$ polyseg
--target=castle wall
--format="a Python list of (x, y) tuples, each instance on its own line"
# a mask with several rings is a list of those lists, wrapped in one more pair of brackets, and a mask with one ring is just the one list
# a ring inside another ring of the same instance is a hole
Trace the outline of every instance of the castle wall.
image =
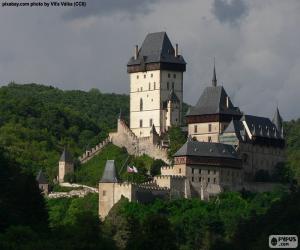
[[(188, 124), (188, 135), (192, 136), (193, 139), (195, 137), (198, 141), (211, 142), (219, 142), (219, 136), (224, 130), (227, 127), (228, 123), (218, 122), (209, 122), (205, 123), (192, 123)], [(211, 128), (211, 130), (208, 129)]]
[(121, 119), (118, 119), (118, 131), (114, 133), (110, 133), (109, 136), (112, 143), (120, 147), (125, 147), (129, 154), (137, 155), (141, 155), (146, 154), (155, 159), (161, 159), (166, 162), (169, 162), (167, 154), (167, 149), (161, 147), (160, 145), (156, 144), (158, 140), (155, 135), (147, 137), (139, 138), (133, 133)]
[(255, 144), (243, 143), (239, 143), (239, 152), (243, 160), (243, 168), (246, 180), (253, 180), (254, 176), (257, 171), (262, 170), (268, 171), (271, 176), (274, 173), (276, 165), (281, 162), (285, 161), (284, 149), (277, 147), (267, 146)]

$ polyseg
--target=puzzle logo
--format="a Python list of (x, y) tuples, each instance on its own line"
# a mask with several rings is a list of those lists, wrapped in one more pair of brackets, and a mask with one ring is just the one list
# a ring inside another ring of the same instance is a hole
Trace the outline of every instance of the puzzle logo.
[(272, 248), (297, 248), (298, 246), (298, 236), (296, 235), (270, 235), (269, 238), (269, 247)]

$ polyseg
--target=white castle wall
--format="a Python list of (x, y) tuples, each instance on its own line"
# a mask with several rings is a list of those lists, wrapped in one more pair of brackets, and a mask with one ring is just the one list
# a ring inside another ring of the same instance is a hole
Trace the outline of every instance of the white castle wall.
[(125, 122), (118, 118), (118, 128), (117, 132), (111, 133), (109, 135), (110, 141), (115, 145), (121, 147), (125, 147), (129, 154), (137, 155), (137, 156), (141, 155), (146, 154), (155, 159), (161, 159), (167, 163), (169, 163), (167, 153), (167, 149), (162, 147), (156, 143), (159, 141), (156, 135), (152, 135), (147, 137), (138, 138), (125, 123)]

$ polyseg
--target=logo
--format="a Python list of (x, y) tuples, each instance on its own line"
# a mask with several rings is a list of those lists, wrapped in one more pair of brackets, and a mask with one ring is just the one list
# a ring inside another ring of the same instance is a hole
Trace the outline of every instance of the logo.
[(298, 236), (296, 235), (270, 235), (269, 238), (269, 247), (272, 248), (297, 248), (298, 246)]

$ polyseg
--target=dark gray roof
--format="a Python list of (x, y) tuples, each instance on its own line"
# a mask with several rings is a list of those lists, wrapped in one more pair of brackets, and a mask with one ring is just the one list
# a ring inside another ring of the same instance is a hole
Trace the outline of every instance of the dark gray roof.
[(37, 175), (36, 177), (36, 181), (40, 184), (48, 184), (48, 182), (42, 171), (43, 170), (40, 170)]
[(227, 105), (227, 94), (223, 87), (224, 86), (210, 86), (205, 88), (196, 105), (191, 107), (190, 108), (186, 115), (187, 116), (199, 115), (212, 114), (225, 114), (238, 115), (242, 115), (238, 107), (234, 107), (229, 97), (228, 98), (228, 108)]
[(238, 155), (234, 147), (231, 145), (219, 143), (202, 142), (198, 141), (194, 141), (189, 138), (185, 144), (173, 155), (176, 156), (196, 156), (209, 157), (226, 158), (235, 159), (239, 159)]
[(274, 116), (272, 120), (273, 123), (276, 127), (281, 136), (283, 136), (283, 120), (279, 112), (278, 106), (275, 112)]
[(260, 137), (264, 137), (276, 139), (280, 138), (280, 135), (275, 125), (276, 124), (273, 124), (269, 118), (255, 116), (249, 115), (244, 115), (240, 120), (246, 122), (248, 128), (252, 136)]
[(63, 152), (60, 158), (60, 161), (69, 162), (69, 163), (73, 163), (73, 160), (71, 155), (65, 147), (63, 151)]
[(117, 183), (118, 181), (116, 173), (116, 170), (114, 160), (107, 160), (106, 163), (104, 171), (102, 177), (100, 181), (100, 183)]
[(224, 131), (223, 134), (232, 133), (234, 133), (240, 141), (243, 141), (245, 137), (245, 129), (243, 124), (242, 121), (238, 120), (232, 120)]
[(155, 33), (149, 33), (146, 37), (139, 51), (137, 59), (133, 57), (130, 59), (127, 65), (129, 66), (134, 65), (138, 65), (142, 63), (153, 63), (160, 62), (180, 64), (186, 64), (182, 56), (179, 55), (175, 58), (175, 52), (173, 47), (166, 33), (167, 32), (157, 32)]

